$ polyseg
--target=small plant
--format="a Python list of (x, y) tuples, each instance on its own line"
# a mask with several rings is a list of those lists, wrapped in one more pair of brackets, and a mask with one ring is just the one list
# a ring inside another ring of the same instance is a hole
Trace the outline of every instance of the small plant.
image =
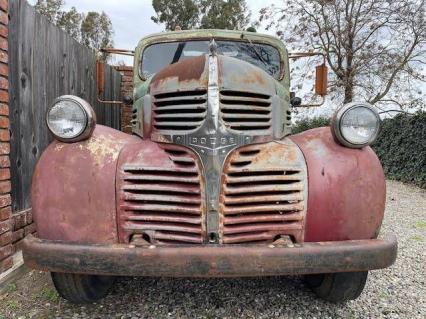
[(7, 291), (9, 292), (13, 292), (17, 290), (17, 285), (14, 283), (12, 283), (7, 286)]
[(56, 291), (53, 289), (46, 287), (44, 287), (41, 291), (40, 293), (41, 297), (48, 300), (52, 302), (54, 302), (58, 301), (59, 297)]
[(6, 303), (7, 308), (11, 309), (12, 310), (17, 310), (19, 307), (19, 305), (17, 301), (13, 300), (7, 300)]
[(423, 241), (423, 237), (419, 235), (415, 235), (413, 236), (412, 236), (408, 239), (415, 241)]
[(415, 224), (415, 228), (420, 229), (426, 229), (426, 222), (422, 221), (417, 221)]

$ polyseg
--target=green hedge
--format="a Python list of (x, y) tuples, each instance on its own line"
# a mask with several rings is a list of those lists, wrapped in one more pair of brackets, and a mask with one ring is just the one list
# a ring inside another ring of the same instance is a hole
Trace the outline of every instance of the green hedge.
[(414, 115), (401, 114), (391, 119), (385, 119), (382, 123), (381, 131), (378, 139), (373, 147), (381, 161), (388, 178), (394, 179), (415, 184), (426, 189), (426, 112), (419, 112)]
[(307, 130), (320, 127), (329, 126), (330, 120), (329, 118), (321, 117), (314, 117), (316, 118), (308, 119), (304, 119), (297, 122), (296, 123), (292, 128), (292, 132), (293, 134), (297, 134)]
[[(413, 115), (400, 114), (391, 119), (385, 119), (382, 123), (382, 127), (377, 141), (372, 146), (379, 158), (384, 168), (385, 173), (388, 178), (411, 183), (426, 189), (426, 112), (419, 112)], [(297, 122), (293, 129), (293, 133), (298, 133), (310, 129), (318, 127), (327, 126), (329, 122), (328, 118), (319, 117), (309, 120), (304, 120)]]

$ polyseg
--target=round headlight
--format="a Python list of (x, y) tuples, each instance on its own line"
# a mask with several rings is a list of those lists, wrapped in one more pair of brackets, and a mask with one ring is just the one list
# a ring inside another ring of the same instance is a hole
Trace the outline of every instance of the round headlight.
[(352, 148), (361, 148), (371, 144), (375, 141), (378, 135), (380, 126), (380, 118), (376, 110), (369, 103), (351, 103), (345, 105), (336, 112), (332, 121), (332, 131), (334, 136), (337, 140), (340, 143), (344, 146)]
[(93, 131), (95, 124), (95, 114), (91, 106), (84, 100), (75, 96), (62, 96), (57, 99), (49, 109), (47, 113), (47, 125), (49, 129), (58, 140), (65, 142), (74, 142), (86, 139), (90, 136)]

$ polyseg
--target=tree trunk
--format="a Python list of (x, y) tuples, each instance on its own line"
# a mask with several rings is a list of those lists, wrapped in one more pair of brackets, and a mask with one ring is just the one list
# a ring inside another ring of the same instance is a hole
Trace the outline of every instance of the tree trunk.
[(344, 97), (344, 103), (349, 103), (353, 101), (353, 78), (352, 74), (348, 74), (350, 75), (345, 79), (344, 88), (345, 86)]

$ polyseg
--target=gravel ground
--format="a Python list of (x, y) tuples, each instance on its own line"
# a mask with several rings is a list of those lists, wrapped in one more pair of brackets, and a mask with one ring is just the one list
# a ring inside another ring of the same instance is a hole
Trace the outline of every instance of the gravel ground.
[(316, 299), (299, 277), (282, 277), (247, 279), (194, 280), (184, 279), (120, 279), (109, 297), (97, 304), (82, 307), (73, 305), (58, 297), (47, 274), (33, 271), (8, 288), (8, 292), (0, 296), (0, 319), (13, 318), (209, 318), (395, 318), (426, 318), (426, 256), (425, 252), (426, 230), (426, 191), (415, 187), (388, 180), (387, 210), (382, 233), (396, 233), (399, 241), (399, 251), (396, 264), (389, 269), (370, 272), (366, 288), (358, 300), (339, 305), (330, 304)]

